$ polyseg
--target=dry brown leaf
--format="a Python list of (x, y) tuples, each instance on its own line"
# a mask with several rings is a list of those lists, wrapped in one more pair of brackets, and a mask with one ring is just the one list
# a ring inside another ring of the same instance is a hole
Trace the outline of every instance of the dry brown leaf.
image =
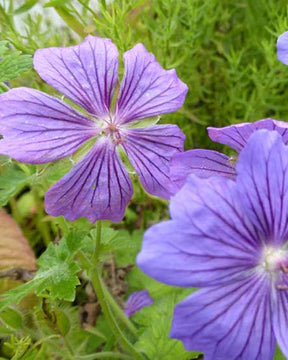
[(27, 269), (32, 271), (36, 269), (36, 259), (34, 254), (27, 240), (23, 235), (20, 228), (14, 219), (3, 210), (0, 210), (0, 270), (6, 269), (19, 268)]

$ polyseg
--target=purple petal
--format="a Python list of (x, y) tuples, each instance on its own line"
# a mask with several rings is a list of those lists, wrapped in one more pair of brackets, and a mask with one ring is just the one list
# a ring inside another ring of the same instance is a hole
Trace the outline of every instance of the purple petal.
[(183, 146), (185, 137), (181, 130), (175, 125), (159, 125), (143, 128), (128, 129), (126, 140), (123, 146), (132, 164), (139, 176), (141, 182), (147, 192), (153, 195), (165, 198), (169, 198), (171, 194), (175, 193), (177, 189), (176, 185), (171, 181), (169, 171), (170, 173), (169, 163), (172, 156), (176, 153), (183, 150)]
[(102, 117), (109, 117), (109, 110), (117, 78), (118, 70), (118, 52), (116, 46), (112, 43), (110, 39), (103, 39), (89, 35), (81, 44), (75, 46), (59, 48), (50, 48), (37, 50), (34, 56), (34, 67), (43, 80), (90, 113)]
[(207, 179), (201, 179), (194, 175), (191, 175), (182, 189), (171, 199), (170, 206), (170, 212), (172, 219), (190, 227), (198, 233), (212, 240), (224, 245), (235, 246), (244, 253), (257, 257), (257, 252), (262, 248), (262, 243), (258, 238), (258, 233), (250, 221), (241, 205), (237, 191), (236, 184), (232, 181), (223, 177), (214, 177)]
[(231, 162), (229, 157), (225, 155), (215, 151), (209, 150), (195, 149), (184, 152), (178, 153), (173, 156), (171, 160), (170, 167), (170, 171), (172, 180), (181, 188), (186, 182), (187, 178), (190, 174), (194, 174), (202, 178), (208, 178), (214, 175), (219, 176), (223, 176), (235, 180), (236, 178), (236, 173), (234, 164)]
[(209, 127), (208, 130), (209, 137), (214, 141), (223, 144), (227, 145), (239, 152), (241, 151), (246, 144), (249, 138), (253, 132), (260, 129), (275, 130), (282, 136), (285, 143), (288, 143), (288, 125), (286, 122), (274, 120), (269, 118), (250, 123), (242, 123), (221, 128), (217, 128)]
[(94, 136), (99, 132), (99, 128), (97, 128), (95, 122), (79, 114), (78, 112), (68, 105), (55, 98), (37, 90), (25, 88), (16, 88), (5, 93), (0, 96), (0, 133), (4, 136), (4, 140), (0, 140), (0, 153), (7, 155), (19, 161), (38, 164), (53, 161), (69, 155), (76, 151), (85, 141)]
[(182, 106), (188, 89), (186, 85), (178, 78), (175, 70), (164, 70), (161, 66), (155, 59), (154, 55), (149, 53), (142, 44), (138, 44), (124, 54), (125, 72), (121, 86), (118, 100), (116, 112), (119, 123), (126, 123), (134, 120), (141, 119), (175, 111)]
[(102, 219), (108, 219), (114, 221), (120, 221), (124, 216), (125, 209), (132, 195), (132, 187), (130, 179), (121, 161), (114, 145), (109, 143), (109, 139), (101, 138), (84, 158), (67, 174), (49, 189), (45, 198), (45, 207), (48, 214), (55, 216), (62, 215), (72, 221), (84, 216), (92, 222)]
[[(287, 341), (288, 335), (288, 315), (287, 311), (288, 307), (288, 293), (287, 289), (279, 290), (273, 289), (275, 292), (272, 294), (275, 306), (273, 313), (273, 329), (278, 343), (281, 350), (287, 359), (288, 357), (288, 345)], [(283, 284), (279, 284), (283, 286), (288, 286), (287, 279)]]
[(237, 180), (237, 189), (245, 211), (251, 220), (262, 234), (266, 243), (272, 242), (275, 244), (281, 244), (287, 240), (288, 222), (287, 223), (288, 213), (288, 148), (283, 143), (281, 136), (275, 131), (259, 130), (252, 135), (243, 151), (240, 154), (236, 167), (238, 175)]
[(277, 42), (277, 54), (278, 60), (285, 64), (286, 65), (288, 65), (288, 32), (285, 32), (279, 36)]
[(153, 304), (153, 300), (150, 296), (148, 291), (147, 290), (143, 290), (141, 291), (133, 292), (129, 297), (125, 305), (125, 315), (129, 317), (138, 311), (140, 311), (143, 307), (152, 305)]
[(208, 286), (229, 282), (233, 279), (243, 277), (247, 271), (258, 264), (258, 260), (261, 255), (261, 244), (258, 240), (253, 228), (246, 219), (234, 196), (235, 190), (235, 183), (228, 179), (219, 177), (208, 180), (200, 179), (192, 175), (182, 189), (171, 200), (172, 221), (167, 221), (152, 227), (145, 233), (141, 251), (137, 259), (138, 266), (147, 274), (159, 281), (172, 285), (189, 287)]
[(275, 349), (275, 337), (272, 328), (272, 322), (270, 296), (270, 280), (255, 273), (249, 277), (224, 287), (213, 287), (198, 291), (187, 298), (176, 306), (170, 336), (183, 341), (184, 345), (187, 350), (195, 350), (204, 352), (205, 360), (272, 360)]

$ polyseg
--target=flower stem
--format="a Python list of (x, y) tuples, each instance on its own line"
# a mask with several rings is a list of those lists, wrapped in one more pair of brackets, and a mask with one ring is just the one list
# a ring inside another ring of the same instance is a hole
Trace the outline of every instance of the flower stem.
[(122, 331), (117, 323), (111, 310), (108, 303), (103, 290), (101, 277), (100, 273), (99, 260), (101, 240), (101, 223), (99, 220), (97, 223), (97, 231), (96, 240), (93, 253), (92, 263), (92, 267), (90, 277), (91, 281), (104, 315), (108, 323), (116, 338), (123, 347), (129, 351), (135, 360), (143, 360), (142, 356), (134, 347), (126, 337)]
[(50, 232), (49, 229), (48, 224), (43, 221), (42, 220), (42, 219), (44, 215), (43, 205), (38, 193), (36, 187), (32, 187), (31, 191), (34, 198), (36, 209), (36, 213), (37, 227), (41, 235), (46, 246), (51, 242)]
[(105, 296), (105, 297), (110, 306), (114, 313), (118, 318), (120, 320), (124, 323), (131, 332), (133, 335), (137, 336), (138, 331), (137, 330), (137, 329), (129, 319), (123, 312), (113, 297), (110, 293), (105, 284), (101, 279), (101, 282), (102, 286)]

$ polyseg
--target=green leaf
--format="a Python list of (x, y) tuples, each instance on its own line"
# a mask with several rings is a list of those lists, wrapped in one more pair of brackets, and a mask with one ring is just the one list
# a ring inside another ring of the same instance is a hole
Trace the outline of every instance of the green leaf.
[(170, 338), (169, 335), (174, 307), (181, 297), (175, 293), (170, 296), (163, 298), (158, 301), (151, 306), (143, 308), (142, 311), (134, 315), (134, 320), (144, 327), (145, 325), (145, 329), (136, 344), (136, 348), (146, 354), (149, 359), (158, 360), (186, 360), (194, 357), (200, 354), (199, 352), (187, 352), (180, 341)]
[(22, 315), (17, 311), (11, 308), (7, 308), (6, 310), (2, 312), (0, 317), (3, 322), (9, 327), (14, 329), (18, 329), (22, 326), (23, 322)]
[(58, 245), (49, 244), (47, 249), (38, 260), (39, 269), (34, 278), (30, 281), (6, 292), (0, 302), (0, 311), (2, 311), (12, 303), (18, 303), (31, 292), (37, 293), (38, 297), (39, 295), (61, 300), (72, 301), (75, 299), (76, 287), (79, 283), (79, 280), (76, 274), (79, 272), (80, 268), (78, 264), (73, 260), (74, 251), (71, 251), (67, 244), (65, 237)]
[(0, 172), (0, 207), (6, 205), (11, 197), (15, 196), (18, 192), (22, 190), (28, 182), (29, 179), (27, 175), (17, 167), (12, 165), (2, 169), (4, 169), (4, 173), (2, 175)]
[(45, 7), (53, 7), (61, 18), (65, 21), (67, 25), (79, 35), (84, 38), (87, 34), (85, 33), (83, 25), (71, 14), (69, 8), (64, 4), (70, 1), (57, 0), (53, 0), (55, 1), (50, 1), (49, 3), (45, 4)]
[(38, 260), (40, 268), (33, 281), (39, 281), (36, 292), (39, 295), (48, 289), (50, 297), (57, 299), (71, 301), (75, 300), (75, 287), (79, 284), (79, 280), (76, 275), (80, 269), (79, 265), (73, 260), (65, 239), (63, 239), (59, 245), (50, 244), (45, 252)]
[(30, 55), (21, 55), (21, 52), (14, 52), (12, 53), (4, 56), (4, 57), (0, 63), (0, 82), (9, 81), (17, 77), (24, 72), (30, 70), (32, 67), (33, 63), (32, 56)]
[(16, 9), (15, 9), (14, 13), (15, 15), (20, 14), (21, 14), (28, 11), (37, 4), (38, 0), (27, 0), (27, 1)]

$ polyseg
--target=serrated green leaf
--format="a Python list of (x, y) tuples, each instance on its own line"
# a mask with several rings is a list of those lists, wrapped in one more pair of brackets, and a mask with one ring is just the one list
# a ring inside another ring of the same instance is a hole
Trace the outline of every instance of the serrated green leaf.
[(22, 190), (28, 182), (29, 179), (25, 173), (18, 168), (12, 165), (3, 170), (5, 171), (2, 175), (0, 172), (0, 207), (6, 205), (11, 197), (12, 197)]
[(32, 56), (30, 55), (23, 55), (22, 56), (20, 52), (14, 52), (12, 53), (4, 56), (4, 57), (0, 63), (0, 82), (9, 81), (17, 77), (24, 72), (30, 70), (32, 67), (33, 63)]
[(161, 299), (151, 306), (143, 308), (141, 312), (137, 313), (134, 317), (134, 320), (143, 326), (145, 326), (145, 329), (135, 345), (138, 350), (146, 354), (149, 359), (158, 360), (186, 360), (201, 354), (198, 352), (187, 352), (180, 341), (170, 338), (169, 334), (171, 326), (173, 310), (180, 297), (178, 294), (174, 293), (173, 295)]
[(28, 0), (20, 6), (16, 9), (15, 8), (14, 14), (21, 14), (28, 11), (37, 4), (38, 0)]
[(49, 296), (56, 299), (71, 301), (75, 300), (75, 288), (80, 283), (78, 278), (76, 275), (80, 268), (78, 264), (71, 259), (72, 255), (69, 250), (65, 239), (63, 239), (59, 245), (50, 244), (44, 254), (38, 259), (37, 263), (39, 264), (40, 268), (34, 279), (35, 281), (39, 280), (39, 283), (37, 287), (36, 292), (38, 295), (45, 291), (49, 290)]
[(0, 311), (2, 311), (12, 303), (17, 303), (19, 302), (30, 293), (34, 292), (39, 295), (61, 300), (72, 301), (75, 299), (76, 286), (80, 283), (76, 274), (79, 272), (80, 268), (78, 264), (73, 260), (73, 255), (66, 243), (66, 239), (62, 239), (59, 245), (49, 244), (48, 248), (40, 257), (37, 262), (40, 267), (35, 276), (30, 282), (21, 285), (6, 292), (0, 302)]

